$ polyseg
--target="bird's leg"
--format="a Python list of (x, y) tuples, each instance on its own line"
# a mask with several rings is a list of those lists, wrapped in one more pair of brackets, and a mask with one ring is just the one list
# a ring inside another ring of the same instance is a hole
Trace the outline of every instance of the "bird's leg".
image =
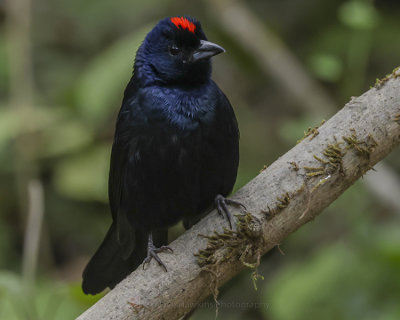
[(231, 219), (232, 221), (232, 216), (227, 206), (228, 205), (232, 205), (237, 207), (241, 207), (246, 210), (246, 207), (241, 203), (240, 202), (228, 199), (219, 194), (215, 197), (214, 203), (215, 201), (215, 206), (219, 214), (221, 215), (225, 214), (226, 217), (229, 223), (231, 230), (232, 228), (232, 224)]
[(158, 253), (167, 251), (173, 253), (173, 251), (171, 247), (167, 246), (161, 246), (160, 248), (156, 248), (153, 242), (152, 233), (150, 232), (148, 239), (147, 257), (145, 259), (143, 264), (143, 268), (144, 270), (146, 264), (147, 264), (154, 258), (160, 266), (162, 266), (167, 273), (167, 269), (165, 265), (157, 255)]

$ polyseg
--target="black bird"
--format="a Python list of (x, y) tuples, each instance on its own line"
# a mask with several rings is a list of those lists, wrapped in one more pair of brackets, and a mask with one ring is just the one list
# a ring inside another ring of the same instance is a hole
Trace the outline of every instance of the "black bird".
[(82, 288), (85, 293), (97, 294), (107, 287), (112, 288), (144, 261), (148, 262), (153, 258), (166, 270), (157, 253), (171, 250), (167, 245), (167, 228), (183, 219), (186, 229), (215, 204), (220, 214), (224, 213), (231, 224), (231, 217), (226, 204), (241, 205), (225, 198), (231, 192), (236, 179), (239, 157), (238, 147), (239, 132), (234, 112), (228, 99), (211, 78), (211, 57), (225, 51), (222, 47), (207, 40), (199, 21), (189, 17), (174, 17), (161, 20), (148, 34), (136, 54), (133, 75), (125, 90), (122, 105), (117, 120), (112, 150), (109, 177), (109, 198), (113, 222), (103, 242), (84, 270)]

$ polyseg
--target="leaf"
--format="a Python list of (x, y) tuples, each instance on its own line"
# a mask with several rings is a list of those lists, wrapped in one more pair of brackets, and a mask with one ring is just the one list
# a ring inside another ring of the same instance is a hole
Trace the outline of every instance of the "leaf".
[(7, 108), (2, 107), (1, 109), (0, 107), (0, 151), (5, 148), (8, 142), (17, 135), (20, 129), (20, 122), (16, 114), (12, 112)]
[(43, 142), (41, 146), (41, 151), (39, 152), (41, 156), (58, 156), (64, 154), (71, 153), (85, 146), (89, 146), (93, 141), (93, 130), (89, 127), (78, 121), (71, 121), (59, 124), (58, 124), (49, 128), (43, 132)]
[(353, 29), (368, 30), (374, 29), (378, 25), (379, 21), (379, 14), (370, 1), (352, 0), (354, 1), (348, 1), (342, 4), (339, 9), (338, 13), (339, 19), (343, 24)]
[(341, 60), (337, 56), (330, 54), (318, 53), (314, 53), (309, 59), (308, 64), (313, 73), (319, 78), (326, 81), (334, 82), (338, 81), (342, 74), (343, 68), (343, 64)]
[(94, 125), (105, 120), (109, 114), (115, 112), (118, 107), (114, 102), (122, 100), (122, 95), (124, 88), (131, 77), (135, 53), (147, 33), (151, 27), (145, 27), (125, 37), (120, 39), (111, 46), (97, 56), (82, 73), (77, 82), (76, 96), (77, 100), (78, 110), (87, 121)]
[(55, 169), (54, 184), (58, 191), (64, 195), (79, 200), (93, 200), (107, 202), (107, 185), (108, 171), (110, 152), (110, 145), (107, 144), (94, 147), (82, 154), (70, 157), (57, 164)]

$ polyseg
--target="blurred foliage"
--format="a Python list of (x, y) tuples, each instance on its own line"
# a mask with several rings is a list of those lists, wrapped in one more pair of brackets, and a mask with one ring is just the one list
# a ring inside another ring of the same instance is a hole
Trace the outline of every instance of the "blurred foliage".
[[(397, 275), (400, 267), (400, 225), (376, 224), (372, 201), (364, 200), (368, 194), (359, 181), (354, 187), (349, 190), (328, 210), (343, 219), (351, 232), (347, 232), (335, 237), (337, 241), (328, 243), (304, 260), (299, 257), (290, 265), (286, 265), (264, 290), (264, 299), (269, 302), (271, 308), (267, 310), (272, 319), (308, 319), (312, 318), (329, 319), (397, 319), (400, 314), (400, 307), (398, 303), (400, 288), (400, 279)], [(345, 214), (352, 214), (347, 218)]]
[[(269, 165), (281, 154), (294, 145), (308, 127), (318, 125), (315, 120), (330, 117), (302, 112), (297, 104), (275, 80), (262, 72), (258, 61), (225, 30), (203, 2), (140, 0), (122, 0), (116, 3), (110, 0), (83, 1), (73, 0), (33, 0), (32, 38), (35, 99), (33, 108), (18, 110), (13, 106), (9, 88), (12, 70), (7, 54), (6, 7), (0, 4), (0, 319), (72, 319), (93, 304), (99, 297), (84, 296), (80, 288), (81, 272), (89, 257), (100, 243), (110, 222), (107, 195), (108, 165), (115, 120), (125, 86), (131, 74), (135, 51), (148, 31), (161, 17), (187, 13), (200, 19), (209, 39), (223, 45), (228, 53), (214, 60), (214, 78), (226, 93), (235, 108), (241, 131), (241, 161), (236, 189), (254, 177), (264, 165)], [(399, 214), (374, 197), (358, 182), (314, 222), (303, 227), (282, 244), (283, 256), (276, 250), (264, 257), (259, 271), (266, 279), (258, 284), (259, 290), (255, 292), (247, 272), (221, 288), (219, 318), (240, 319), (400, 319), (400, 245)], [(338, 107), (373, 84), (375, 80), (399, 65), (400, 42), (396, 40), (400, 29), (400, 2), (392, 0), (332, 0), (272, 1), (252, 0), (245, 3), (263, 22), (285, 42), (292, 52), (330, 95)], [(43, 184), (45, 192), (45, 215), (39, 259), (39, 273), (33, 293), (27, 292), (20, 274), (25, 221), (19, 176), (36, 172)], [(215, 306), (210, 298), (192, 315), (192, 319), (209, 319), (215, 316)], [(400, 175), (399, 151), (395, 151), (388, 161)], [(182, 230), (182, 225), (173, 228), (173, 238)]]
[(80, 286), (75, 285), (57, 284), (45, 279), (40, 279), (40, 285), (38, 285), (32, 299), (26, 295), (25, 289), (19, 276), (10, 272), (2, 272), (0, 275), (0, 313), (1, 319), (9, 320), (28, 319), (42, 319), (69, 320), (75, 318), (82, 310), (86, 306), (95, 303), (101, 296), (92, 297), (84, 295), (81, 290)]

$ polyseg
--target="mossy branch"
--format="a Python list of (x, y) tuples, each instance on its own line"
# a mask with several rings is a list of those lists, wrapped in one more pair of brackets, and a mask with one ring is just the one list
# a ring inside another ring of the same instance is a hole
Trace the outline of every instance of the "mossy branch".
[[(248, 212), (238, 212), (236, 230), (226, 229), (227, 225), (226, 221), (214, 211), (186, 232), (171, 244), (175, 254), (160, 254), (169, 271), (165, 274), (156, 263), (151, 263), (145, 271), (140, 267), (97, 303), (78, 318), (79, 320), (110, 319), (178, 319), (189, 313), (198, 304), (210, 294), (216, 295), (220, 286), (247, 267), (256, 269), (261, 255), (279, 244), (290, 234), (319, 214), (359, 178), (400, 144), (400, 70), (397, 70), (378, 85), (359, 97), (353, 99), (341, 110), (322, 126), (310, 133), (312, 137), (303, 140), (236, 193), (233, 198), (246, 206)], [(255, 281), (259, 276), (255, 270), (253, 277)]]

